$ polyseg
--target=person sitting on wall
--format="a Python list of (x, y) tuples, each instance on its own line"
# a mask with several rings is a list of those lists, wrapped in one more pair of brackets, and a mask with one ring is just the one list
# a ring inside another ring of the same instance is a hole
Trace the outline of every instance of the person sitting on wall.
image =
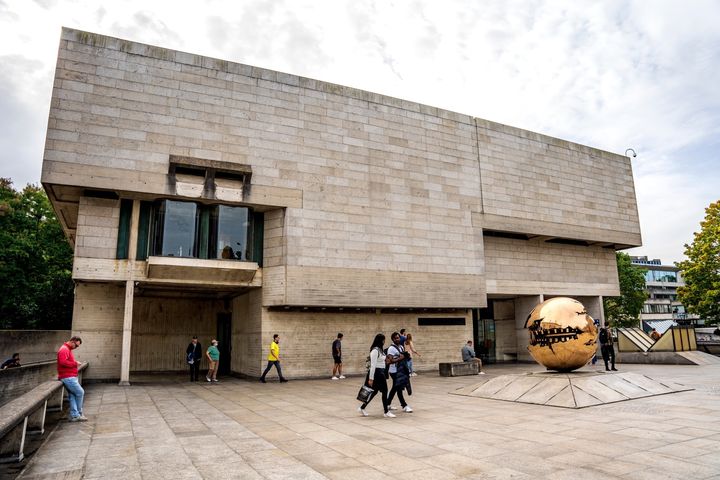
[(13, 353), (12, 357), (4, 361), (0, 366), (0, 370), (3, 370), (9, 368), (14, 368), (19, 367), (21, 366), (20, 361), (20, 357), (19, 353)]
[(463, 362), (470, 363), (476, 363), (478, 366), (479, 375), (486, 373), (482, 371), (482, 363), (481, 359), (477, 358), (475, 352), (473, 348), (473, 340), (468, 340), (465, 346), (461, 350)]
[(655, 328), (653, 328), (650, 334), (650, 336), (654, 342), (660, 339), (661, 335)]

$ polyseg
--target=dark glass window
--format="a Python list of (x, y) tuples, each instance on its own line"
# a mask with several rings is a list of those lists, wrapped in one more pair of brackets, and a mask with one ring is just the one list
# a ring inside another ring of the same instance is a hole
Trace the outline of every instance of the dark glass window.
[(116, 259), (128, 259), (129, 241), (131, 223), (131, 219), (133, 204), (133, 200), (126, 199), (121, 200), (119, 220), (118, 235), (116, 254)]
[(196, 257), (196, 230), (198, 209), (196, 204), (188, 202), (181, 202), (168, 200), (160, 202), (156, 213), (154, 251), (155, 255), (181, 257)]
[(250, 233), (251, 231), (249, 209), (242, 207), (235, 207), (220, 205), (216, 209), (217, 223), (217, 232), (215, 244), (216, 250), (216, 254), (215, 258), (228, 259), (234, 259), (248, 261), (249, 257), (252, 253), (249, 247)]
[(254, 242), (255, 219), (256, 215), (250, 208), (221, 205), (202, 205), (190, 202), (164, 200), (156, 202), (153, 207), (150, 235), (151, 251), (153, 255), (197, 258), (206, 259), (228, 259), (259, 262), (262, 254), (261, 239), (259, 252)]

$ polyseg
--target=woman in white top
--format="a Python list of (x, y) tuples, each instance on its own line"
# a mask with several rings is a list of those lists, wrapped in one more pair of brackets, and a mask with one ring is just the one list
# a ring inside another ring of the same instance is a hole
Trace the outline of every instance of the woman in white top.
[(382, 395), (382, 400), (384, 412), (384, 416), (392, 418), (396, 416), (389, 410), (388, 397), (388, 388), (385, 374), (386, 362), (386, 356), (383, 350), (385, 340), (385, 336), (379, 332), (375, 337), (370, 349), (370, 368), (366, 380), (366, 384), (374, 390), (366, 402), (361, 405), (357, 410), (364, 416), (369, 416), (365, 409), (379, 391)]
[(417, 373), (414, 372), (412, 357), (416, 356), (421, 358), (421, 355), (414, 348), (413, 338), (411, 333), (408, 333), (405, 341), (404, 348), (405, 346), (405, 351), (411, 354), (411, 358), (407, 361), (409, 372), (410, 370), (410, 376), (417, 376)]

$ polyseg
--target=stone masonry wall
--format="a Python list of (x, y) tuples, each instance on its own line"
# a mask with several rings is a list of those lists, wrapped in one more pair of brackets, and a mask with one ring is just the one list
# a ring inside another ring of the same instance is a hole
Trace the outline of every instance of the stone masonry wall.
[(125, 287), (121, 285), (104, 284), (80, 283), (76, 285), (73, 312), (72, 334), (80, 336), (83, 341), (82, 346), (73, 352), (77, 361), (90, 362), (90, 367), (86, 370), (85, 379), (120, 379), (120, 371)]
[[(372, 341), (377, 333), (384, 333), (386, 337), (386, 347), (390, 345), (390, 336), (393, 331), (398, 331), (402, 328), (413, 334), (415, 347), (422, 356), (413, 359), (415, 369), (421, 372), (426, 371), (437, 372), (439, 362), (461, 361), (460, 351), (467, 338), (472, 338), (472, 318), (465, 310), (441, 315), (370, 313), (351, 313), (289, 312), (263, 310), (262, 358), (257, 361), (264, 368), (270, 343), (275, 333), (280, 335), (280, 354), (283, 373), (289, 377), (330, 377), (333, 364), (330, 347), (339, 332), (343, 332), (343, 361), (345, 374), (365, 374), (365, 362)], [(463, 317), (467, 320), (465, 326), (418, 326), (417, 318), (430, 316)]]
[(81, 257), (115, 259), (116, 255), (120, 208), (119, 200), (93, 198), (82, 196), (80, 200), (75, 248), (75, 257)]
[(619, 295), (616, 263), (614, 250), (595, 246), (581, 246), (549, 243), (538, 240), (528, 241), (484, 236), (486, 260), (488, 294), (505, 294), (524, 295), (541, 294), (574, 296), (581, 295)]

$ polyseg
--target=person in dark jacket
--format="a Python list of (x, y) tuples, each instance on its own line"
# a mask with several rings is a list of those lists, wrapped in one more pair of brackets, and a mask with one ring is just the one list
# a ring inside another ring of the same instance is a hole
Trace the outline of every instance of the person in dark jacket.
[[(401, 338), (399, 332), (394, 332), (391, 336), (392, 345), (388, 349), (387, 355), (391, 358), (389, 365), (389, 373), (393, 380), (393, 386), (388, 396), (388, 403), (390, 406), (394, 397), (397, 394), (399, 400), (403, 411), (407, 413), (413, 413), (412, 409), (406, 402), (403, 394), (403, 390), (408, 389), (408, 393), (411, 393), (409, 375), (409, 371), (407, 367), (406, 354), (404, 348), (401, 344)], [(395, 409), (391, 406), (390, 408)]]
[(189, 365), (190, 369), (190, 382), (198, 381), (199, 372), (201, 359), (202, 359), (203, 353), (202, 347), (199, 341), (197, 336), (193, 336), (192, 340), (186, 349), (187, 361)]
[(20, 354), (18, 353), (14, 353), (11, 358), (9, 358), (3, 362), (0, 366), (0, 370), (3, 370), (7, 368), (16, 368), (21, 366), (20, 361)]
[[(604, 362), (606, 371), (616, 371), (615, 364), (615, 356), (612, 333), (610, 327), (606, 325), (600, 329), (599, 336), (599, 342), (601, 346), (601, 352)], [(609, 361), (611, 367), (609, 369)]]

